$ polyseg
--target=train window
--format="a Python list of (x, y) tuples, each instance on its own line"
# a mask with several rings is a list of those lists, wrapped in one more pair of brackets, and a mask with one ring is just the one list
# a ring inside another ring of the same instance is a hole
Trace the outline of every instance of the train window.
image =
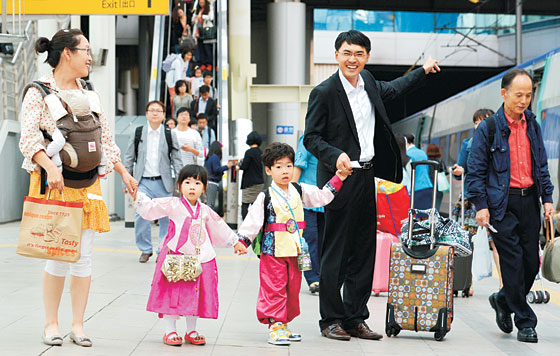
[(448, 161), (448, 165), (453, 165), (457, 162), (458, 156), (458, 134), (453, 134), (449, 136)]
[(446, 136), (439, 138), (439, 145), (440, 151), (442, 155), (442, 159), (446, 162), (447, 162), (447, 155), (448, 151), (447, 142), (447, 136)]

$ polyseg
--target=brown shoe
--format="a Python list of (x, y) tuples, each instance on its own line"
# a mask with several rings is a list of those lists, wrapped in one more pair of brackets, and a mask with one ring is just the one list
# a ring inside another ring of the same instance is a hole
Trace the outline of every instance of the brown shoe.
[(321, 331), (322, 336), (324, 336), (330, 339), (347, 341), (351, 339), (351, 336), (342, 328), (340, 324), (337, 323), (335, 324), (330, 325), (322, 330)]
[(140, 264), (141, 263), (144, 263), (148, 261), (149, 259), (153, 254), (154, 253), (142, 253), (139, 259)]
[(365, 339), (374, 340), (378, 340), (382, 339), (383, 336), (371, 330), (365, 322), (362, 322), (358, 324), (353, 328), (348, 330), (346, 330), (351, 336), (360, 338)]

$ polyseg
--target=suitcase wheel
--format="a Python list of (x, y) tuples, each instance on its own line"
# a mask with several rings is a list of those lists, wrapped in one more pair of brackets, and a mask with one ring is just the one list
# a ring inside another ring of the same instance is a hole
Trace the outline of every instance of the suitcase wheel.
[(535, 303), (536, 295), (533, 291), (531, 291), (527, 294), (526, 298), (528, 303), (531, 304)]
[(544, 302), (545, 304), (549, 302), (550, 300), (550, 293), (547, 291), (545, 291), (544, 294), (543, 304)]
[(436, 341), (442, 341), (446, 335), (447, 331), (443, 329), (442, 329), (440, 330), (439, 330), (434, 333), (434, 337)]
[(543, 303), (544, 299), (544, 295), (543, 291), (539, 291), (541, 290), (537, 291), (536, 292), (535, 304), (536, 303), (538, 304)]

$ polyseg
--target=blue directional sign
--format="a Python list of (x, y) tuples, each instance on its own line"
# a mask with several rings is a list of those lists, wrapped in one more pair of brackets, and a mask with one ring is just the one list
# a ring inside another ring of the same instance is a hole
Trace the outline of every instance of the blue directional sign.
[(294, 134), (294, 126), (289, 126), (277, 125), (276, 128), (276, 134), (280, 135), (284, 134), (285, 135), (290, 135)]

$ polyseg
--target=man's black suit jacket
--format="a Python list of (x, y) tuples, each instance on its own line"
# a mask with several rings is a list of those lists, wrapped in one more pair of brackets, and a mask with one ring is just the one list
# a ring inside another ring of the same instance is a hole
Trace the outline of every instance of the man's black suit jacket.
[[(309, 97), (304, 140), (304, 145), (319, 161), (317, 173), (317, 184), (321, 187), (336, 173), (336, 163), (340, 154), (344, 152), (349, 156), (351, 161), (358, 161), (361, 153), (358, 135), (350, 104), (337, 71), (336, 73), (312, 90)], [(369, 71), (363, 69), (361, 73), (366, 91), (375, 110), (375, 128), (374, 139), (375, 155), (373, 160), (375, 176), (395, 182), (401, 182), (403, 178), (400, 151), (391, 129), (391, 125), (384, 106), (383, 101), (393, 99), (404, 93), (412, 87), (422, 81), (427, 75), (422, 67), (413, 71), (406, 76), (387, 82), (377, 81)], [(349, 199), (360, 192), (352, 192), (351, 181), (349, 178), (329, 208), (342, 208)]]
[[(207, 103), (205, 112), (204, 112), (207, 116), (209, 125), (213, 128), (215, 129), (216, 127), (218, 110), (217, 112), (217, 101), (209, 96)], [(193, 101), (192, 106), (192, 110), (195, 116), (198, 114), (198, 109), (200, 98), (196, 99), (198, 100)]]

